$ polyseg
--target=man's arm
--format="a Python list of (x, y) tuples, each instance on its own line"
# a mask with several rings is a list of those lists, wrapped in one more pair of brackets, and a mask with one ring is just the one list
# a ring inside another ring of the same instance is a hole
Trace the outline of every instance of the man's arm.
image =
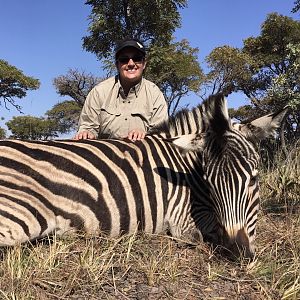
[(168, 115), (168, 106), (163, 94), (160, 90), (159, 92), (156, 99), (154, 103), (154, 109), (152, 117), (150, 121), (150, 130), (154, 127), (168, 120), (169, 116)]
[(100, 96), (95, 88), (93, 88), (88, 95), (85, 102), (80, 115), (79, 122), (79, 128), (77, 133), (74, 138), (74, 139), (78, 140), (79, 139), (96, 139), (98, 136), (100, 124), (99, 123), (99, 114), (101, 107), (100, 102), (101, 104), (101, 101)]

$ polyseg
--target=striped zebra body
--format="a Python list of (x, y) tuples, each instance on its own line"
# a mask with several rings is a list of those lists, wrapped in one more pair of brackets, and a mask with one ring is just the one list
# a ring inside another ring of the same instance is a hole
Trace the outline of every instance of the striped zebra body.
[(111, 236), (142, 230), (149, 233), (159, 233), (169, 231), (173, 237), (198, 237), (202, 234), (205, 239), (232, 249), (237, 245), (246, 249), (246, 255), (253, 255), (253, 246), (259, 201), (257, 176), (258, 156), (251, 141), (258, 134), (260, 139), (270, 134), (280, 123), (285, 111), (258, 119), (249, 124), (234, 127), (228, 117), (226, 102), (221, 95), (211, 97), (201, 105), (191, 111), (182, 111), (142, 141), (133, 142), (122, 140), (51, 141), (45, 142), (10, 140), (0, 141), (0, 245), (12, 245), (42, 237), (55, 231), (60, 234), (76, 230), (83, 230), (91, 234), (98, 234), (104, 232)]
[(193, 163), (192, 159), (180, 161), (180, 155), (177, 149), (158, 138), (149, 136), (144, 141), (133, 143), (119, 140), (87, 141), (76, 142), (70, 141), (41, 142), (10, 140), (0, 142), (0, 245), (9, 245), (30, 240), (49, 234), (55, 230), (60, 233), (75, 229), (82, 229), (92, 234), (96, 234), (102, 231), (113, 237), (125, 232), (133, 232), (138, 229), (151, 233), (163, 232), (169, 226), (175, 225), (170, 230), (178, 237), (192, 225), (193, 221), (190, 216), (190, 191), (187, 183), (189, 170)]

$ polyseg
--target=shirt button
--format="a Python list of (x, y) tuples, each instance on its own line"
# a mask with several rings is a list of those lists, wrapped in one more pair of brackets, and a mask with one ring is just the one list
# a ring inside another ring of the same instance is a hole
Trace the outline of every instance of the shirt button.
[(127, 118), (124, 119), (127, 121)]

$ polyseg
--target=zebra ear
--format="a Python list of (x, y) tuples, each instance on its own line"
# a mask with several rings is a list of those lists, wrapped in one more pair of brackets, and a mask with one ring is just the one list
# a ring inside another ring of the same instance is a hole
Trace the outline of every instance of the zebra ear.
[(202, 151), (202, 150), (204, 146), (204, 135), (203, 133), (201, 134), (191, 134), (183, 135), (168, 139), (164, 140), (171, 143), (179, 149), (182, 154), (185, 154), (190, 151)]
[(228, 113), (227, 102), (223, 94), (219, 93), (220, 94), (211, 95), (208, 99), (203, 102), (202, 106), (203, 130), (205, 131), (209, 131), (221, 137), (223, 136), (226, 131), (230, 129), (231, 123)]
[(281, 110), (275, 113), (272, 113), (256, 119), (249, 123), (243, 124), (242, 123), (239, 129), (243, 135), (247, 138), (255, 141), (259, 141), (273, 136), (275, 135), (275, 130), (279, 128), (286, 114), (289, 109), (288, 105)]

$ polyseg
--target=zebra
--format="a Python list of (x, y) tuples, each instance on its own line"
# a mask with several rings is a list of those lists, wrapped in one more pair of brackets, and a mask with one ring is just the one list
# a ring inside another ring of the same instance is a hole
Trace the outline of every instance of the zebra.
[(214, 95), (192, 110), (183, 110), (153, 130), (144, 140), (133, 142), (123, 139), (93, 140), (56, 140), (52, 141), (8, 140), (0, 140), (0, 246), (11, 246), (28, 241), (35, 240), (54, 233), (63, 234), (80, 231), (93, 235), (104, 233), (112, 237), (138, 230), (150, 233), (167, 233), (176, 238), (184, 238), (195, 241), (202, 238), (213, 243), (222, 245), (229, 249), (244, 248), (246, 256), (253, 256), (255, 232), (259, 202), (258, 170), (259, 158), (253, 142), (254, 138), (262, 139), (273, 134), (274, 130), (279, 127), (287, 109), (265, 116), (246, 124), (233, 125), (229, 118), (225, 98), (221, 95)]

